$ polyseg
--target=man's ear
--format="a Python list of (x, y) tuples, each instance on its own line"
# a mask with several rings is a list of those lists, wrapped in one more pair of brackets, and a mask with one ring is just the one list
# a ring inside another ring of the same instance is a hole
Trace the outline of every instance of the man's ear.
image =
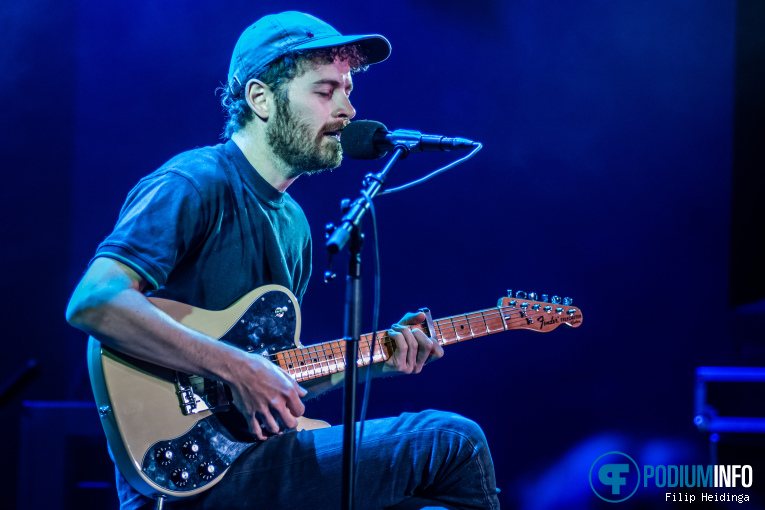
[(245, 96), (248, 104), (255, 114), (263, 120), (267, 120), (273, 107), (273, 94), (268, 86), (262, 81), (255, 79), (250, 79), (245, 86)]

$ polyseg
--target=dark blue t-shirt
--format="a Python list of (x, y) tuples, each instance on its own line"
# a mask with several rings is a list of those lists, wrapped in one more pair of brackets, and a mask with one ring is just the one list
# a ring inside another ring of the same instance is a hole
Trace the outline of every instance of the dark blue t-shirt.
[[(180, 154), (140, 181), (129, 193), (113, 232), (98, 246), (96, 257), (108, 257), (121, 261), (139, 273), (152, 286), (147, 295), (175, 300), (209, 310), (224, 309), (254, 288), (268, 284), (278, 284), (290, 289), (301, 301), (311, 274), (311, 242), (309, 226), (302, 210), (290, 196), (275, 189), (258, 174), (233, 141), (224, 144), (197, 149)], [(134, 490), (117, 470), (117, 488), (123, 510), (153, 507), (153, 501)]]
[(309, 280), (311, 269), (311, 242), (309, 226), (302, 210), (290, 196), (275, 189), (257, 173), (234, 142), (197, 149), (180, 154), (140, 181), (128, 195), (114, 230), (98, 247), (96, 255), (113, 258), (127, 264), (149, 282), (152, 288), (148, 295), (170, 299), (211, 310), (224, 309), (251, 290), (266, 284), (279, 284), (289, 289), (301, 300)]

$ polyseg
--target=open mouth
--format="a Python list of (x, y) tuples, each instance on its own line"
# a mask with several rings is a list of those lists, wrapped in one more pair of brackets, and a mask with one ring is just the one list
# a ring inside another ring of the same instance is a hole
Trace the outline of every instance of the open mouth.
[(341, 135), (339, 130), (337, 131), (328, 131), (323, 133), (323, 136), (327, 137), (336, 141), (336, 142), (340, 142)]

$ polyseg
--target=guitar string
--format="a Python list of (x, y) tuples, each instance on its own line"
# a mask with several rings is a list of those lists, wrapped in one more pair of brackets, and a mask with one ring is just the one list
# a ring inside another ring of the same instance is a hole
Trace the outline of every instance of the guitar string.
[[(510, 319), (501, 315), (522, 311), (522, 308), (499, 307), (498, 308), (458, 315), (434, 321), (437, 340), (440, 332), (440, 344), (445, 345), (476, 337), (472, 327), (477, 324), (484, 324), (485, 330), (479, 332), (479, 336), (507, 330), (508, 325), (515, 326), (531, 318), (535, 319), (551, 312), (535, 310), (530, 312), (526, 309), (527, 315)], [(338, 340), (307, 346), (302, 349), (292, 349), (268, 356), (278, 362), (279, 356), (292, 367), (284, 369), (297, 378), (307, 372), (317, 373), (317, 366), (326, 365), (327, 372), (333, 373), (329, 363), (334, 363), (336, 369), (341, 363), (343, 367), (336, 372), (344, 371), (347, 365), (344, 358), (343, 340)], [(394, 343), (385, 331), (379, 331), (375, 334), (369, 333), (361, 336), (361, 341), (367, 344), (361, 346), (362, 354), (368, 355), (371, 346), (370, 341), (373, 336), (383, 346), (390, 346)], [(503, 329), (491, 330), (489, 321), (503, 320)], [(332, 361), (327, 361), (326, 352), (326, 344), (337, 344), (332, 346)], [(462, 329), (466, 324), (469, 328), (470, 335), (460, 338), (458, 328)], [(319, 354), (319, 347), (326, 354), (313, 359), (313, 356)], [(445, 338), (444, 333), (453, 332), (454, 338)], [(451, 323), (451, 327), (443, 325), (447, 321)], [(381, 352), (380, 356), (385, 359), (386, 353)], [(362, 360), (362, 366), (368, 366), (366, 362)], [(319, 368), (320, 374), (325, 371)], [(302, 364), (295, 363), (302, 360)], [(339, 362), (336, 354), (340, 356)], [(534, 317), (529, 317), (529, 312)], [(314, 374), (307, 374), (309, 377)]]
[[(445, 345), (474, 337), (473, 325), (483, 323), (486, 328), (485, 332), (481, 332), (480, 336), (500, 331), (501, 330), (491, 331), (489, 321), (497, 320), (497, 316), (512, 310), (516, 311), (519, 309), (510, 309), (506, 307), (500, 307), (486, 311), (463, 314), (435, 321), (434, 326), (441, 334), (441, 342)], [(317, 353), (320, 347), (326, 353), (326, 345), (334, 342), (325, 342), (325, 343), (308, 346), (303, 349), (293, 349), (272, 355), (271, 357), (281, 354), (285, 361), (296, 361), (302, 360), (303, 364), (298, 364), (296, 369), (293, 365), (292, 369), (302, 373), (306, 370), (316, 372), (315, 365), (327, 364), (327, 368), (331, 370), (326, 357), (320, 361), (315, 360), (305, 363), (307, 355), (309, 359)], [(387, 346), (393, 343), (384, 331), (376, 333), (378, 342), (385, 339), (381, 344)], [(457, 325), (461, 330), (464, 325), (470, 326), (471, 336), (460, 339), (457, 329)], [(513, 327), (518, 322), (522, 322), (529, 317), (522, 317), (512, 319), (503, 318), (503, 331), (506, 323)], [(335, 351), (343, 357), (343, 348), (342, 341), (334, 341), (337, 345), (333, 347), (333, 362)], [(362, 341), (366, 343), (367, 353), (371, 346), (369, 341), (373, 334), (362, 335)], [(444, 332), (454, 331), (454, 339), (444, 337)], [(451, 327), (444, 328), (441, 323), (448, 321), (452, 323)], [(292, 354), (300, 354), (299, 359)], [(534, 318), (543, 314), (537, 313)], [(361, 347), (363, 353), (365, 345)], [(480, 313), (481, 317), (475, 315)], [(455, 326), (455, 319), (458, 320)], [(344, 358), (342, 361), (345, 367)], [(339, 364), (335, 360), (335, 365)], [(474, 315), (471, 319), (470, 315)]]
[[(326, 371), (331, 373), (332, 369), (329, 365), (326, 356), (319, 361), (320, 358), (315, 358), (307, 363), (304, 361), (318, 353), (319, 347), (326, 353), (326, 343), (313, 346), (308, 346), (305, 350), (309, 351), (304, 353), (302, 349), (297, 351), (300, 357), (295, 357), (291, 351), (284, 351), (288, 355), (283, 357), (285, 361), (293, 361), (292, 366), (287, 368), (288, 371), (293, 370), (296, 376), (310, 376), (316, 373), (318, 365), (320, 367), (319, 371), (324, 372), (321, 368), (326, 368)], [(471, 331), (471, 335), (466, 337), (460, 338), (458, 333), (455, 327), (448, 328), (444, 328), (439, 324), (436, 328), (441, 335), (441, 343), (445, 345), (475, 337), (475, 333)], [(472, 320), (468, 319), (469, 320), (461, 319), (469, 325), (483, 322), (486, 327), (485, 332), (480, 332), (479, 337), (485, 334), (489, 334), (501, 331), (498, 329), (493, 332), (485, 320)], [(341, 356), (341, 361), (343, 370), (347, 365), (342, 357), (343, 353), (343, 346), (340, 341), (333, 349), (333, 361), (335, 352)], [(391, 345), (392, 341), (382, 332), (378, 332), (377, 338), (378, 342), (384, 340), (382, 345)], [(361, 338), (367, 345), (362, 347), (362, 355), (366, 355), (369, 351), (370, 347), (369, 338)], [(455, 335), (453, 339), (444, 337), (444, 332), (449, 332), (450, 329)], [(293, 362), (302, 359), (302, 364), (298, 363), (296, 368)], [(381, 358), (385, 360), (385, 354), (381, 354)], [(496, 320), (496, 317), (490, 317), (490, 320)], [(335, 361), (336, 368), (340, 364)], [(362, 363), (362, 366), (366, 366), (368, 363)], [(517, 322), (518, 318), (512, 321)], [(365, 336), (370, 337), (371, 334)], [(504, 325), (502, 329), (505, 330)], [(343, 371), (339, 369), (336, 371)], [(510, 322), (506, 320), (504, 322)], [(526, 319), (522, 317), (521, 319)]]
[[(443, 319), (439, 319), (434, 322), (434, 325), (437, 330), (454, 330), (458, 340), (458, 329), (463, 329), (466, 324), (472, 332), (474, 325), (483, 323), (488, 328), (488, 322), (497, 320), (498, 316), (503, 314), (517, 312), (517, 308), (512, 309), (504, 307), (484, 311), (458, 315)], [(339, 344), (332, 350), (339, 349), (338, 354), (342, 354), (342, 340), (336, 340), (307, 346), (302, 349), (293, 349), (270, 355), (272, 358), (281, 355), (287, 354), (294, 360), (300, 360), (300, 358), (292, 357), (290, 353), (296, 353), (302, 355), (302, 361), (305, 361), (305, 356), (310, 355), (317, 354), (319, 347), (326, 352), (326, 345), (334, 342)], [(503, 318), (503, 323), (513, 326), (518, 322), (522, 322), (527, 318), (522, 316), (514, 319)], [(367, 347), (371, 347), (369, 341), (373, 334), (368, 333), (361, 336), (361, 340), (367, 343)], [(389, 339), (385, 331), (377, 331), (378, 342), (381, 338)], [(451, 322), (451, 327), (444, 327), (443, 323), (447, 321)], [(387, 341), (382, 345), (390, 345), (391, 341)], [(443, 342), (449, 342), (449, 339), (444, 339)], [(488, 334), (493, 332), (487, 329)], [(538, 316), (543, 314), (537, 313)]]

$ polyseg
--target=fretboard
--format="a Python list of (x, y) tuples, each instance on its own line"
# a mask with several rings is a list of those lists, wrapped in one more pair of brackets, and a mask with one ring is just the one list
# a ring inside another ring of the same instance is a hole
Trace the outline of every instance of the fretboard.
[[(433, 321), (434, 331), (429, 331), (426, 323), (411, 327), (419, 329), (443, 346), (513, 329), (528, 329), (542, 332), (549, 331), (561, 324), (576, 326), (581, 322), (581, 315), (578, 309), (569, 306), (565, 311), (561, 306), (554, 307), (544, 302), (537, 310), (527, 303), (525, 307), (513, 301), (511, 306), (502, 306), (465, 314), (458, 315)], [(346, 340), (335, 340), (301, 348), (289, 349), (273, 355), (273, 360), (299, 382), (342, 372), (346, 370), (345, 353)], [(393, 353), (395, 346), (387, 331), (379, 331), (375, 334), (369, 333), (360, 337), (357, 365), (361, 367), (387, 360)], [(375, 342), (374, 357), (370, 363), (370, 353), (373, 340)]]

